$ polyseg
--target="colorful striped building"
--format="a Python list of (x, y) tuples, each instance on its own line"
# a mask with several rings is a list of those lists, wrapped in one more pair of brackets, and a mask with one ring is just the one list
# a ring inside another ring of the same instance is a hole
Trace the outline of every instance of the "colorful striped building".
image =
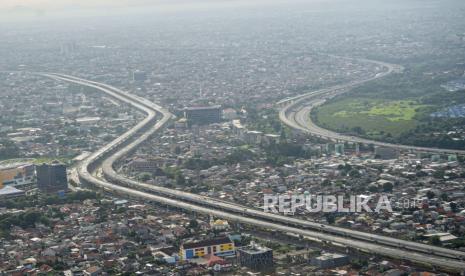
[(180, 258), (183, 260), (187, 260), (198, 257), (202, 257), (206, 255), (213, 255), (221, 257), (231, 256), (235, 256), (235, 247), (233, 241), (228, 237), (222, 237), (196, 242), (184, 243), (180, 249)]

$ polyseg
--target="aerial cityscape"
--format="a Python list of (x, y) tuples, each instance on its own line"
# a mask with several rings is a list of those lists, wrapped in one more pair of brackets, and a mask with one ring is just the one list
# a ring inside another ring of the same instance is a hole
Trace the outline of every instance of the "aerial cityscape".
[(465, 275), (465, 2), (461, 0), (230, 0), (126, 1), (28, 0), (7, 0), (0, 7), (0, 275), (368, 275)]

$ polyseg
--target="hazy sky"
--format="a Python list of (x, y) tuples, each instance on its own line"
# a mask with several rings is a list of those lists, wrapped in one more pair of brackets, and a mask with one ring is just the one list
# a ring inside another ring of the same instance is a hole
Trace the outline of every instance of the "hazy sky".
[(110, 5), (114, 6), (121, 5), (129, 5), (133, 3), (139, 4), (143, 3), (158, 2), (167, 2), (165, 1), (158, 1), (136, 0), (2, 0), (0, 3), (0, 8), (4, 9), (8, 8), (12, 8), (20, 6), (31, 8), (44, 9), (53, 9), (60, 8), (68, 6), (100, 6), (104, 5), (108, 6)]
[(68, 10), (73, 8), (80, 9), (113, 8), (122, 8), (147, 6), (165, 8), (202, 6), (206, 7), (220, 4), (225, 5), (261, 4), (269, 2), (282, 2), (285, 0), (203, 0), (0, 0), (0, 11), (19, 12), (28, 10), (32, 10), (44, 12), (50, 12), (64, 10)]
[[(39, 19), (57, 16), (64, 17), (75, 15), (103, 15), (115, 12), (148, 7), (155, 10), (160, 11), (188, 10), (193, 9), (206, 9), (218, 7), (224, 7), (261, 4), (273, 2), (283, 2), (291, 0), (0, 0), (0, 20), (12, 20)], [(314, 2), (320, 0), (310, 0)]]
[[(208, 2), (216, 2), (209, 0), (0, 0), (0, 10), (7, 10), (11, 11), (24, 9), (24, 10), (28, 9), (46, 12), (75, 8), (82, 9), (109, 8), (113, 8), (145, 6), (152, 6), (183, 5), (189, 5), (194, 3), (201, 4)], [(238, 2), (235, 0), (231, 0), (227, 2)], [(224, 2), (220, 0), (219, 2)]]
[(92, 7), (105, 6), (109, 7), (111, 6), (115, 7), (122, 6), (132, 6), (136, 5), (149, 4), (177, 2), (193, 2), (192, 0), (190, 1), (172, 0), (174, 1), (162, 0), (0, 0), (0, 9), (9, 9), (17, 7), (21, 7), (47, 10), (54, 9), (59, 9), (71, 6)]

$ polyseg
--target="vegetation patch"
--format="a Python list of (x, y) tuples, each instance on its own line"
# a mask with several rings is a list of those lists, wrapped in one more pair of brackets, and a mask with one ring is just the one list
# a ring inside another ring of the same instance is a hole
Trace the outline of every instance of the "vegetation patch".
[(370, 116), (381, 116), (392, 122), (403, 121), (409, 121), (414, 120), (414, 118), (418, 112), (427, 106), (421, 105), (414, 101), (394, 101), (392, 102), (387, 102), (383, 103), (373, 106), (370, 110), (362, 112)]
[(412, 129), (417, 125), (417, 117), (424, 112), (428, 106), (424, 105), (412, 100), (389, 100), (358, 98), (345, 99), (329, 103), (317, 109), (314, 115), (314, 119), (321, 125), (328, 128), (346, 132), (352, 132), (356, 134), (362, 134), (377, 138), (384, 135), (392, 136), (396, 136), (404, 131)]
[[(343, 103), (333, 103), (334, 106), (345, 108), (344, 109), (333, 114), (334, 117), (344, 118), (348, 118), (359, 115), (365, 115), (373, 117), (380, 116), (389, 121), (395, 122), (400, 121), (408, 121), (413, 120), (416, 114), (427, 106), (419, 104), (415, 101), (410, 100), (398, 101), (369, 100), (364, 99), (354, 99), (350, 100), (347, 100)], [(328, 105), (323, 108), (331, 107), (331, 105)], [(341, 106), (341, 104), (345, 104), (345, 106)]]
[(462, 135), (465, 118), (442, 118), (430, 116), (431, 114), (453, 106), (465, 104), (465, 98), (462, 91), (451, 92), (442, 87), (445, 83), (463, 76), (463, 70), (456, 61), (445, 57), (436, 57), (425, 62), (418, 60), (406, 65), (403, 73), (390, 75), (381, 79), (369, 82), (349, 92), (332, 99), (312, 112), (312, 118), (318, 125), (335, 131), (381, 141), (427, 147), (434, 147), (454, 149), (465, 149), (465, 140)]

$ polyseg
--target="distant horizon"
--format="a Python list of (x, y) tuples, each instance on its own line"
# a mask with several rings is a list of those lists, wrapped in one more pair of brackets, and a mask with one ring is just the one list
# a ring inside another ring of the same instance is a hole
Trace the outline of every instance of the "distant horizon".
[[(147, 9), (156, 12), (169, 12), (197, 10), (206, 11), (210, 9), (260, 5), (278, 3), (284, 3), (289, 1), (277, 0), (256, 0), (252, 2), (244, 0), (97, 0), (95, 1), (89, 0), (4, 0), (0, 4), (0, 21), (23, 21), (38, 20), (52, 18), (66, 18), (78, 16), (101, 16), (138, 11), (147, 11)], [(312, 0), (315, 1), (328, 1), (326, 0)], [(302, 0), (292, 0), (296, 2)]]
[[(87, 16), (128, 15), (139, 12), (147, 12), (166, 13), (181, 12), (200, 11), (207, 12), (213, 10), (229, 8), (272, 6), (278, 4), (315, 4), (325, 7), (337, 7), (336, 3), (338, 4), (343, 3), (348, 7), (353, 7), (357, 9), (364, 8), (368, 6), (376, 6), (381, 3), (392, 4), (404, 3), (403, 1), (381, 0), (271, 0), (255, 0), (251, 1), (243, 0), (2, 0), (0, 3), (0, 22), (26, 22), (39, 20), (58, 19), (63, 19)], [(364, 2), (360, 5), (354, 5), (355, 2)], [(410, 0), (405, 3), (413, 2), (421, 0)], [(438, 0), (430, 0), (430, 2), (434, 2)], [(449, 0), (453, 2), (458, 0)]]

